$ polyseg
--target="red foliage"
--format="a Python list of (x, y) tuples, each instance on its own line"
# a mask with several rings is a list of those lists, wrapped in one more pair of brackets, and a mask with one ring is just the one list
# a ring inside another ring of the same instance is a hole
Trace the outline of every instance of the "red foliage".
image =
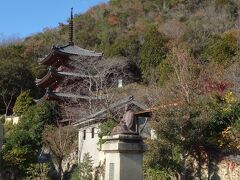
[(107, 20), (108, 24), (113, 26), (118, 24), (119, 22), (119, 20), (117, 16), (113, 14), (109, 14), (109, 16)]
[(228, 89), (229, 88), (233, 86), (231, 83), (227, 82), (214, 82), (205, 80), (205, 82), (203, 84), (203, 91), (204, 93), (217, 92), (222, 93)]

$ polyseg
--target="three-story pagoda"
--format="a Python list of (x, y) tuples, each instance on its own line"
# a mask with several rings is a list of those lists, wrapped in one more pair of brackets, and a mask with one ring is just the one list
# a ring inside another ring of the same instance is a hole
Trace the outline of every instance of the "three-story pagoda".
[[(81, 93), (73, 91), (68, 92), (66, 86), (71, 86), (71, 83), (75, 82), (63, 82), (67, 79), (75, 78), (78, 81), (85, 78), (89, 78), (89, 76), (82, 72), (79, 72), (72, 62), (77, 61), (97, 61), (101, 59), (103, 54), (81, 48), (75, 45), (73, 41), (73, 12), (71, 8), (71, 16), (69, 24), (69, 41), (67, 45), (61, 46), (53, 46), (49, 54), (43, 58), (39, 59), (39, 64), (48, 66), (48, 72), (44, 77), (40, 79), (36, 79), (37, 86), (44, 88), (46, 91), (44, 95), (37, 103), (42, 103), (43, 101), (50, 100), (54, 100), (59, 102), (63, 102), (64, 100), (73, 98), (81, 100), (77, 103), (90, 100), (99, 99), (99, 97), (95, 96), (90, 96), (86, 93)], [(70, 118), (64, 119), (63, 116), (61, 121), (67, 122), (74, 120)]]

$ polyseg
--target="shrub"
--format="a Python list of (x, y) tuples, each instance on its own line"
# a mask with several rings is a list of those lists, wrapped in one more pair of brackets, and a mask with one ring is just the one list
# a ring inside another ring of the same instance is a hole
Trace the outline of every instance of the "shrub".
[(105, 122), (100, 124), (99, 127), (99, 131), (98, 135), (99, 139), (98, 143), (100, 147), (101, 150), (102, 144), (103, 144), (106, 142), (103, 140), (103, 136), (107, 136), (110, 135), (113, 129), (117, 124), (117, 122), (112, 119), (110, 119)]
[(215, 0), (215, 2), (216, 6), (223, 5), (225, 5), (229, 3), (229, 1), (227, 0)]
[(144, 176), (146, 180), (169, 180), (171, 179), (168, 174), (164, 171), (163, 171), (156, 169), (149, 168), (145, 170)]
[(36, 179), (45, 180), (49, 180), (48, 174), (49, 170), (49, 164), (45, 163), (37, 163), (35, 164), (31, 164), (29, 168), (27, 168), (27, 176), (26, 180)]
[(85, 153), (82, 161), (77, 168), (76, 168), (71, 177), (71, 180), (92, 180), (93, 164), (91, 156), (90, 157), (89, 153)]
[(104, 53), (105, 51), (106, 56), (110, 57), (119, 56), (130, 57), (135, 58), (138, 56), (140, 47), (140, 42), (138, 41), (138, 37), (136, 33), (135, 35), (124, 37), (116, 39), (114, 43), (105, 48)]
[(232, 35), (231, 34), (227, 34), (223, 36), (222, 37), (217, 35), (210, 37), (205, 48), (203, 52), (203, 56), (208, 60), (210, 61), (214, 61), (221, 64), (227, 63), (231, 62), (232, 58), (237, 54), (238, 47), (237, 43), (237, 39)]

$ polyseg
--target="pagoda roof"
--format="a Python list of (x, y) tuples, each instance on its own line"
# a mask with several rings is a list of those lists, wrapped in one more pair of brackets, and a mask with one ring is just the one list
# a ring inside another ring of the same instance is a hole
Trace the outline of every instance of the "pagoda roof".
[(53, 92), (49, 89), (47, 89), (45, 94), (44, 95), (41, 99), (35, 100), (38, 104), (40, 104), (48, 100), (54, 100), (59, 101), (63, 100), (59, 97)]
[[(95, 57), (99, 58), (103, 56), (103, 53), (98, 53), (94, 51), (84, 49), (77, 46), (72, 43), (64, 46), (53, 46), (51, 52), (44, 58), (39, 59), (39, 61), (38, 61), (40, 64), (57, 66), (61, 64), (59, 61), (68, 60), (70, 56), (90, 57)], [(53, 64), (57, 64), (58, 65), (53, 65)]]
[(46, 91), (46, 92), (42, 98), (38, 100), (36, 100), (37, 103), (41, 103), (47, 100), (51, 100), (62, 101), (66, 98), (70, 98), (87, 100), (102, 100), (106, 98), (103, 96), (88, 96), (77, 94), (67, 93), (55, 92), (51, 90), (48, 87)]
[(78, 120), (73, 123), (74, 126), (85, 126), (87, 123), (89, 126), (89, 122), (91, 124), (97, 123), (103, 120), (105, 120), (108, 114), (109, 110), (114, 110), (124, 108), (126, 104), (130, 104), (134, 105), (142, 110), (147, 108), (146, 105), (139, 102), (135, 100), (133, 96), (130, 96), (124, 99), (109, 105), (109, 107), (108, 108), (104, 108), (101, 110), (97, 112), (86, 117), (82, 118)]
[(44, 77), (40, 79), (36, 79), (35, 81), (37, 86), (46, 87), (44, 88), (49, 87), (51, 87), (55, 85), (55, 84), (59, 84), (57, 82), (63, 79), (64, 75), (63, 75), (59, 73), (54, 69), (53, 68), (49, 68), (48, 72)]
[(94, 75), (89, 75), (77, 73), (71, 72), (58, 71), (59, 76), (60, 75), (67, 76), (79, 77), (84, 78), (99, 78), (102, 76)]
[(66, 76), (78, 77), (83, 78), (98, 78), (101, 76), (94, 76), (88, 75), (77, 73), (72, 72), (56, 71), (55, 69), (51, 68), (49, 68), (48, 72), (44, 77), (40, 79), (36, 79), (35, 82), (37, 86), (46, 87), (44, 88), (48, 87), (52, 87), (52, 85), (56, 84), (57, 81), (60, 81)]
[(100, 96), (88, 96), (76, 94), (68, 93), (55, 92), (54, 94), (58, 96), (58, 97), (65, 98), (73, 98), (78, 99), (93, 100), (100, 100), (105, 99), (104, 97)]
[(94, 51), (84, 49), (77, 46), (73, 44), (69, 44), (65, 46), (63, 46), (53, 47), (53, 50), (59, 53), (63, 53), (65, 55), (75, 55), (79, 56), (96, 57), (102, 57), (103, 53), (98, 53)]

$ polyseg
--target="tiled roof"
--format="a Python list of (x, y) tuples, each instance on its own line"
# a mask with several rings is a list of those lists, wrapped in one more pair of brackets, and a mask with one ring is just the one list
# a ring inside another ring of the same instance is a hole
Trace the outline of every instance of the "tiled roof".
[[(41, 86), (42, 85), (48, 81), (51, 83), (55, 82), (57, 79), (62, 79), (63, 77), (63, 75), (57, 72), (55, 69), (49, 68), (48, 72), (44, 77), (40, 79), (36, 79), (35, 82), (37, 86)], [(49, 87), (51, 87), (50, 85)]]
[(64, 98), (73, 98), (77, 99), (94, 100), (102, 100), (106, 97), (102, 96), (101, 97), (99, 96), (86, 96), (77, 94), (67, 93), (56, 92), (52, 91), (49, 89), (47, 89), (45, 94), (41, 99), (37, 100), (34, 100), (38, 103), (41, 103), (45, 101), (46, 100), (50, 99), (55, 100), (64, 100)]
[(108, 108), (104, 108), (101, 110), (95, 113), (90, 115), (90, 116), (80, 119), (73, 123), (74, 127), (75, 126), (81, 125), (85, 123), (89, 123), (91, 121), (95, 122), (96, 120), (100, 120), (104, 119), (104, 114), (105, 116), (108, 112), (108, 110), (117, 109), (124, 107), (127, 104), (132, 104), (142, 109), (146, 109), (147, 107), (144, 105), (136, 101), (135, 101), (133, 96), (130, 96), (122, 100), (112, 104), (110, 104)]
[(101, 58), (103, 55), (103, 53), (97, 53), (97, 52), (84, 49), (77, 46), (76, 45), (68, 44), (69, 45), (61, 46), (53, 46), (51, 52), (43, 58), (39, 58), (38, 61), (38, 63), (48, 65), (50, 60), (50, 64), (56, 63), (56, 61), (60, 61), (62, 59), (59, 57), (63, 57), (66, 60), (70, 56), (88, 57), (90, 57)]
[(56, 96), (63, 98), (65, 97), (66, 98), (74, 98), (79, 99), (94, 100), (100, 100), (104, 99), (104, 97), (94, 96), (86, 96), (75, 94), (67, 93), (53, 92)]
[(69, 45), (69, 44), (65, 46), (55, 46), (54, 45), (53, 50), (61, 53), (65, 53), (71, 55), (86, 56), (96, 57), (100, 57), (104, 54), (102, 53), (98, 53), (94, 51), (87, 50), (79, 47), (75, 45)]
[(53, 79), (54, 82), (56, 79), (60, 79), (64, 77), (65, 76), (79, 77), (82, 78), (98, 78), (101, 76), (94, 76), (88, 75), (77, 73), (72, 72), (56, 71), (51, 71), (49, 70), (47, 74), (42, 78), (40, 79), (36, 78), (35, 82), (38, 87), (40, 85), (46, 81), (51, 80), (49, 79)]

